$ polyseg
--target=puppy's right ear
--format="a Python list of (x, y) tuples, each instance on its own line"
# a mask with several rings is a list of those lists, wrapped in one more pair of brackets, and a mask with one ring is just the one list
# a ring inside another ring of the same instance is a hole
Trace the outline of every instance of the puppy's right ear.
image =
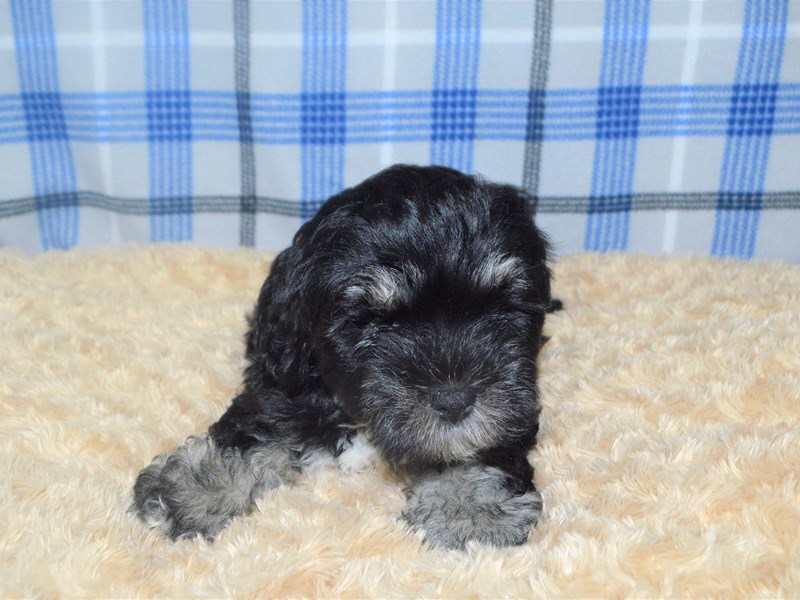
[(312, 326), (316, 321), (322, 303), (313, 294), (315, 279), (311, 270), (305, 267), (302, 249), (299, 244), (295, 244), (279, 254), (272, 263), (271, 270), (262, 287), (255, 307), (248, 319), (250, 327), (246, 337), (246, 349), (248, 357), (254, 362), (264, 366), (263, 372), (284, 382), (290, 381), (303, 382), (312, 363), (309, 346), (298, 341), (310, 339)]

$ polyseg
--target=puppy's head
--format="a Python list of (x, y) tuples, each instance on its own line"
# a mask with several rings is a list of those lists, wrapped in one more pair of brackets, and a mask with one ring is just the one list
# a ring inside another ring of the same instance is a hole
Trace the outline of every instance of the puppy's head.
[(462, 175), (457, 189), (444, 189), (431, 194), (389, 186), (382, 198), (341, 221), (342, 235), (326, 234), (325, 240), (347, 240), (326, 264), (326, 289), (334, 298), (318, 330), (315, 352), (322, 376), (345, 412), (368, 429), (373, 442), (388, 460), (402, 464), (428, 464), (462, 462), (484, 450), (532, 438), (537, 427), (536, 360), (549, 293), (549, 272), (545, 264), (546, 244), (533, 225), (519, 197), (509, 195), (509, 189), (484, 185), (479, 181)]
[(353, 366), (339, 400), (369, 427), (374, 443), (395, 462), (455, 462), (529, 432), (536, 416), (535, 357), (541, 324), (537, 307), (526, 306), (519, 286), (524, 286), (513, 258), (491, 257), (487, 263), (476, 266), (466, 281), (448, 281), (440, 274), (427, 274), (414, 264), (391, 270), (380, 268), (363, 273), (346, 292), (352, 312), (337, 333), (343, 343), (340, 363)]

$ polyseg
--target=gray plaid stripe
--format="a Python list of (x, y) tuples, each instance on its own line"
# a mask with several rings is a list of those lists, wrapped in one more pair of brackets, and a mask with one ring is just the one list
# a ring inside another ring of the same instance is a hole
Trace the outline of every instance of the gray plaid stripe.
[[(666, 193), (641, 193), (603, 198), (603, 204), (613, 213), (613, 206), (618, 204), (621, 211), (637, 211), (660, 210), (716, 210), (720, 195), (715, 192)], [(545, 196), (538, 199), (538, 212), (555, 213), (590, 213), (590, 207), (598, 202), (598, 198), (563, 196)], [(760, 210), (797, 209), (800, 205), (800, 191), (789, 191), (785, 192), (765, 192), (760, 198)], [(628, 208), (626, 202), (631, 202)]]
[[(37, 203), (44, 203), (49, 207), (74, 205), (76, 196), (79, 206), (107, 210), (121, 214), (147, 216), (153, 214), (153, 209), (148, 198), (119, 198), (92, 192), (80, 192), (76, 194), (56, 194), (3, 201), (0, 205), (0, 218), (15, 216), (38, 211)], [(630, 209), (634, 211), (663, 210), (716, 210), (718, 202), (718, 193), (646, 193), (607, 198), (605, 204), (611, 208), (617, 203), (624, 206), (630, 200)], [(559, 196), (542, 196), (537, 199), (537, 210), (541, 213), (566, 213), (585, 214), (589, 211), (591, 199), (587, 197)], [(193, 213), (238, 213), (241, 208), (241, 198), (237, 196), (208, 196), (192, 197)], [(293, 217), (301, 216), (301, 209), (297, 202), (276, 198), (252, 196), (252, 214), (271, 213)], [(800, 205), (800, 191), (766, 192), (760, 197), (760, 210), (797, 209)]]
[[(0, 218), (15, 216), (38, 211), (40, 206), (56, 207), (64, 205), (73, 205), (76, 197), (78, 206), (105, 210), (124, 215), (147, 216), (155, 214), (149, 198), (128, 198), (116, 197), (94, 192), (79, 192), (75, 194), (52, 194), (8, 200), (0, 203)], [(192, 213), (218, 213), (235, 214), (241, 211), (241, 196), (206, 195), (191, 197)], [(294, 201), (265, 197), (253, 196), (253, 214), (264, 213), (273, 213), (286, 216), (299, 216), (301, 211), (299, 205)]]
[(255, 244), (256, 186), (255, 163), (250, 98), (250, 0), (234, 0), (235, 56), (235, 71), (237, 106), (237, 114), (239, 126), (241, 179), (240, 234), (240, 245), (253, 247)]
[(542, 147), (542, 131), (544, 120), (544, 96), (546, 88), (548, 75), (550, 51), (550, 42), (552, 30), (552, 0), (540, 0), (536, 3), (534, 25), (534, 36), (529, 87), (530, 91), (528, 111), (527, 136), (525, 151), (522, 182), (522, 186), (533, 196), (533, 209), (537, 211), (538, 205), (536, 198), (539, 186), (539, 177)]

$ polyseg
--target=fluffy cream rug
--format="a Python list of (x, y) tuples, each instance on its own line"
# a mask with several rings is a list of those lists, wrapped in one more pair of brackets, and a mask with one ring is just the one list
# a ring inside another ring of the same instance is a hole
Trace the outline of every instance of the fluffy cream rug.
[(549, 319), (540, 369), (544, 410), (539, 447), (531, 456), (545, 501), (545, 516), (524, 547), (502, 550), (472, 546), (466, 553), (428, 550), (396, 520), (405, 500), (389, 472), (377, 468), (345, 477), (332, 469), (320, 469), (293, 486), (268, 493), (252, 516), (234, 522), (211, 546), (199, 541), (167, 542), (127, 513), (131, 486), (139, 468), (216, 420), (239, 383), (244, 320), (268, 267), (268, 256), (254, 252), (161, 246), (53, 253), (31, 257), (7, 250), (0, 252), (0, 515), (0, 595), (7, 597), (397, 597), (799, 597), (800, 588), (800, 265), (589, 255), (562, 258), (555, 268), (555, 291), (568, 308)]

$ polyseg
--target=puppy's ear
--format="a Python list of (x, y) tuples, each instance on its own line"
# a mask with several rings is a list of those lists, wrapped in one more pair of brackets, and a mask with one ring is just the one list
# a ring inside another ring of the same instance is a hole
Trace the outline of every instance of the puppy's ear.
[(315, 280), (310, 269), (305, 265), (301, 244), (296, 243), (277, 256), (263, 285), (255, 308), (249, 317), (250, 329), (246, 337), (248, 358), (259, 368), (248, 370), (256, 375), (260, 386), (270, 379), (273, 385), (281, 385), (282, 391), (291, 394), (306, 383), (312, 361), (309, 345), (302, 342), (311, 338), (311, 325), (317, 321), (319, 312), (324, 304), (312, 286)]

